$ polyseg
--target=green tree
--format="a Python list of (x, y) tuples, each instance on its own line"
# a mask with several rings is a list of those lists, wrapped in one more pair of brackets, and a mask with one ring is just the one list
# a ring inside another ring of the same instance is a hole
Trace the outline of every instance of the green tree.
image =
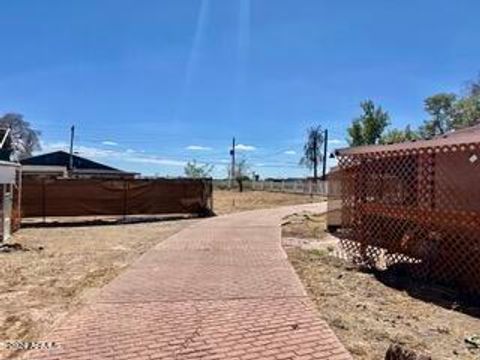
[(356, 146), (376, 144), (379, 142), (385, 129), (390, 123), (390, 118), (388, 112), (384, 111), (381, 106), (375, 106), (374, 102), (370, 100), (360, 103), (363, 113), (360, 117), (353, 120), (351, 127), (347, 128), (348, 136), (348, 141), (351, 146)]
[(465, 97), (457, 101), (455, 105), (455, 113), (452, 125), (453, 128), (458, 129), (475, 125), (480, 122), (480, 94), (478, 95), (473, 95)]
[(210, 177), (214, 169), (214, 166), (209, 164), (200, 164), (195, 160), (192, 161), (187, 163), (185, 167), (184, 168), (184, 173), (186, 177), (195, 178), (205, 178)]
[(11, 151), (14, 158), (18, 160), (31, 156), (34, 151), (40, 151), (41, 147), (39, 138), (40, 136), (40, 132), (32, 128), (29, 122), (25, 121), (21, 114), (12, 113), (8, 113), (1, 117), (0, 118), (0, 128), (6, 129), (10, 129), (10, 139), (3, 147)]
[(306, 141), (304, 145), (303, 154), (302, 158), (300, 160), (300, 165), (305, 165), (308, 169), (313, 170), (313, 174), (314, 180), (318, 180), (318, 165), (322, 162), (323, 158), (322, 149), (324, 141), (324, 134), (321, 126), (315, 126), (317, 127), (312, 127), (307, 130), (307, 137)]
[(477, 80), (472, 81), (468, 83), (466, 90), (465, 95), (458, 100), (455, 104), (455, 111), (453, 123), (453, 128), (457, 129), (461, 128), (475, 125), (480, 122), (480, 75)]
[(417, 132), (413, 131), (408, 124), (404, 130), (396, 129), (392, 129), (383, 134), (380, 140), (380, 144), (389, 144), (398, 143), (416, 140), (420, 138)]
[(353, 147), (358, 146), (364, 145), (365, 141), (363, 133), (363, 128), (361, 123), (358, 119), (353, 121), (351, 127), (347, 128), (348, 136), (349, 136), (348, 141), (349, 145)]
[(425, 101), (424, 107), (426, 111), (430, 116), (430, 119), (426, 120), (420, 128), (420, 133), (423, 138), (429, 138), (443, 134), (452, 129), (454, 124), (457, 96), (452, 93), (441, 93), (428, 97)]
[(384, 134), (380, 140), (381, 145), (382, 144), (387, 144), (400, 143), (405, 141), (405, 136), (404, 131), (403, 131), (399, 129), (391, 129)]

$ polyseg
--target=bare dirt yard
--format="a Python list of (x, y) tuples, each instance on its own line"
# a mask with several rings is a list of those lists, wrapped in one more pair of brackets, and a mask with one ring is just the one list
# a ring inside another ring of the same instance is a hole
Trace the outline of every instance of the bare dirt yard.
[[(113, 219), (107, 219), (106, 223), (88, 222), (78, 226), (78, 221), (87, 219), (47, 219), (50, 221), (61, 220), (63, 224), (49, 224), (56, 226), (46, 227), (26, 227), (16, 233), (9, 242), (21, 245), (26, 251), (19, 250), (6, 253), (0, 252), (0, 343), (9, 340), (29, 340), (33, 341), (46, 340), (44, 337), (56, 322), (60, 321), (65, 315), (74, 310), (92, 294), (115, 277), (143, 253), (160, 242), (197, 220), (180, 220), (125, 224), (109, 224)], [(303, 195), (261, 192), (214, 191), (215, 212), (221, 214), (286, 205), (307, 203), (320, 200)], [(0, 345), (0, 358), (14, 358), (19, 354), (8, 352)]]
[(241, 211), (260, 209), (271, 208), (275, 207), (302, 204), (319, 202), (324, 200), (322, 197), (299, 194), (275, 192), (257, 191), (245, 191), (241, 193), (237, 191), (219, 190), (214, 190), (214, 212), (218, 215), (231, 213)]
[[(196, 220), (178, 220), (172, 221), (118, 225), (86, 226), (46, 228), (33, 228), (21, 229), (11, 240), (29, 251), (16, 251), (9, 253), (0, 253), (0, 341), (17, 340), (29, 340), (38, 341), (47, 339), (42, 338), (54, 324), (84, 301), (91, 293), (111, 280), (143, 253), (155, 245)], [(7, 353), (4, 346), (0, 351), (0, 358), (13, 358), (17, 354)]]
[(325, 234), (325, 223), (322, 215), (308, 214), (297, 214), (285, 219), (283, 230), (283, 242), (292, 263), (323, 318), (327, 321), (355, 359), (368, 360), (384, 359), (388, 347), (393, 343), (398, 343), (420, 354), (430, 355), (434, 359), (449, 359), (476, 360), (480, 358), (480, 308), (461, 306), (456, 302), (456, 295), (447, 289), (416, 283), (408, 278), (400, 278), (395, 275), (366, 272), (338, 256), (337, 247), (329, 234)]

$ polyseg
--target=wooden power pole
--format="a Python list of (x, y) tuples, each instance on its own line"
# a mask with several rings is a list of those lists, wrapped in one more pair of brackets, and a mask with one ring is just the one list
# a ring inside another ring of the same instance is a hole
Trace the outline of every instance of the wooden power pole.
[(316, 131), (315, 134), (313, 141), (313, 154), (314, 164), (313, 162), (314, 170), (314, 180), (315, 184), (317, 182), (318, 174), (318, 163), (317, 144), (317, 140)]
[(328, 129), (325, 129), (324, 136), (324, 140), (323, 138), (324, 144), (323, 159), (322, 180), (325, 181), (326, 179), (326, 171), (328, 155), (327, 153), (328, 151)]
[(69, 171), (72, 172), (73, 170), (73, 152), (74, 142), (75, 126), (72, 126), (71, 128), (70, 141), (70, 148), (69, 167)]

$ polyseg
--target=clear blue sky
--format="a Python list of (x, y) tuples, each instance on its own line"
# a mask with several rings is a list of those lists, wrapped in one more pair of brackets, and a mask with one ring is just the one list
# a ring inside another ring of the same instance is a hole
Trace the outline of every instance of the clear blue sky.
[(79, 153), (127, 170), (134, 170), (149, 174), (180, 175), (184, 162), (193, 158), (216, 164), (216, 175), (224, 176), (231, 136), (235, 135), (241, 145), (238, 150), (262, 176), (303, 176), (307, 171), (297, 166), (306, 128), (317, 123), (331, 130), (331, 149), (344, 146), (346, 127), (359, 112), (359, 102), (369, 97), (389, 111), (395, 126), (418, 125), (424, 119), (423, 98), (436, 92), (461, 90), (465, 81), (475, 78), (480, 70), (480, 1), (415, 0), (389, 1), (381, 0), (347, 1), (299, 0), (70, 0), (17, 0), (0, 2), (0, 113), (19, 112), (41, 132), (45, 151), (66, 147), (70, 124), (77, 126), (76, 149)]

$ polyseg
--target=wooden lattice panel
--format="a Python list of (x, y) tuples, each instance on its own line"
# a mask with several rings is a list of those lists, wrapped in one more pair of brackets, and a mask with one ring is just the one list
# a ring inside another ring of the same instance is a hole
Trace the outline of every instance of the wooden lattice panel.
[(466, 292), (480, 294), (480, 207), (480, 142), (457, 145), (395, 151), (386, 151), (350, 154), (346, 152), (338, 156), (342, 182), (342, 222), (345, 238), (341, 244), (354, 261), (370, 267), (386, 267), (403, 263), (413, 276), (456, 286)]

